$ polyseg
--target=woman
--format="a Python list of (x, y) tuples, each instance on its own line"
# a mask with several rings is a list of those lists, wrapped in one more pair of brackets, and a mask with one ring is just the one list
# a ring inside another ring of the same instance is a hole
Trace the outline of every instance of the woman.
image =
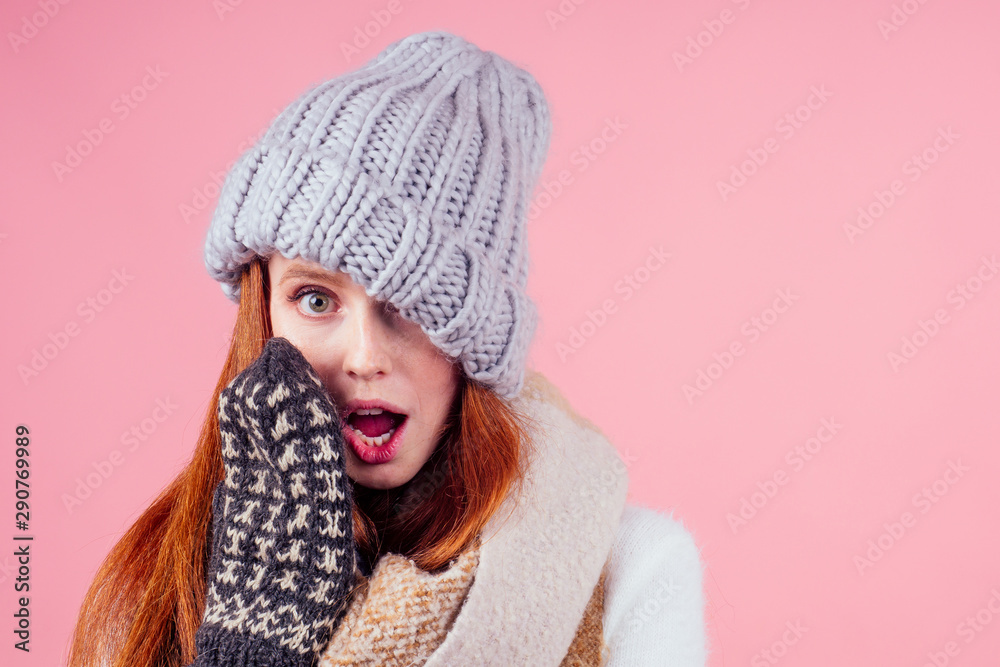
[(525, 374), (525, 356), (537, 318), (526, 287), (525, 209), (548, 149), (550, 122), (544, 95), (530, 74), (452, 34), (431, 31), (392, 44), (363, 68), (311, 89), (279, 115), (260, 142), (236, 164), (227, 179), (206, 240), (206, 266), (239, 307), (232, 344), (192, 461), (119, 542), (100, 569), (82, 608), (71, 655), (71, 665), (246, 665), (703, 664), (705, 655), (700, 566), (694, 541), (678, 522), (649, 510), (625, 506), (627, 475), (614, 447), (537, 373)]

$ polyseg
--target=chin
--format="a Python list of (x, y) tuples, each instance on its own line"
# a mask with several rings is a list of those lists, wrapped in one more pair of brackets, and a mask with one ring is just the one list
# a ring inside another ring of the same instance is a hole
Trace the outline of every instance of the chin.
[(405, 471), (393, 470), (390, 464), (383, 464), (379, 466), (373, 466), (359, 462), (352, 466), (349, 461), (346, 469), (347, 475), (357, 484), (370, 489), (385, 490), (396, 488), (405, 484), (413, 478), (413, 474), (407, 475)]

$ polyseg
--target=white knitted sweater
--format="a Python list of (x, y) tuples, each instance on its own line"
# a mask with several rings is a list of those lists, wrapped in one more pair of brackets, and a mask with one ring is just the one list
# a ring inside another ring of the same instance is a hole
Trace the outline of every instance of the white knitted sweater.
[(626, 506), (611, 553), (605, 594), (604, 637), (611, 651), (607, 667), (635, 667), (656, 666), (701, 667), (706, 664), (707, 654), (701, 567), (698, 550), (689, 532), (676, 519), (643, 507)]

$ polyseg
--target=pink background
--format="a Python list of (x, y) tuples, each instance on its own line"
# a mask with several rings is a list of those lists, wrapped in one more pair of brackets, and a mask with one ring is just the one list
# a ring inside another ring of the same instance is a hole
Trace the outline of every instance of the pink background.
[[(532, 266), (529, 288), (542, 316), (530, 358), (615, 442), (630, 470), (632, 501), (676, 512), (702, 547), (712, 665), (995, 664), (1000, 654), (1000, 408), (1000, 282), (990, 261), (1000, 250), (997, 4), (989, 1), (809, 3), (778, 1), (480, 3), (408, 0), (339, 3), (238, 1), (158, 3), (7, 0), (0, 11), (3, 104), (0, 242), (4, 322), (3, 436), (0, 555), (0, 662), (21, 665), (61, 665), (80, 600), (99, 563), (122, 532), (188, 459), (223, 359), (235, 311), (202, 266), (201, 245), (217, 192), (214, 178), (306, 87), (359, 66), (393, 40), (422, 30), (448, 29), (523, 66), (537, 76), (550, 100), (555, 132), (529, 230)], [(14, 427), (31, 427), (31, 654), (13, 650)], [(80, 164), (58, 175), (53, 165), (82, 143)], [(366, 25), (373, 36), (352, 55), (342, 51)], [(21, 378), (36, 352), (51, 357), (39, 373)], [(875, 216), (852, 232), (860, 206)], [(145, 440), (121, 440), (134, 427)]]

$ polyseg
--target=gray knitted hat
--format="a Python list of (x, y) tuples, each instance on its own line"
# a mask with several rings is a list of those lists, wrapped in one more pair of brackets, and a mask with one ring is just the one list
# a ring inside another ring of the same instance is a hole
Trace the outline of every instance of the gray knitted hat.
[(238, 160), (228, 175), (207, 234), (204, 257), (208, 271), (231, 300), (238, 301), (240, 275), (252, 257), (279, 251), (285, 258), (312, 260), (332, 271), (344, 271), (372, 297), (393, 303), (406, 318), (418, 323), (436, 347), (460, 362), (466, 374), (508, 398), (517, 394), (523, 384), (525, 356), (536, 325), (536, 308), (525, 292), (528, 264), (524, 224), (527, 205), (545, 160), (552, 126), (542, 89), (530, 74), (491, 52), (485, 52), (461, 38), (444, 32), (427, 32), (394, 42), (362, 68), (314, 87), (281, 113), (258, 143)]

